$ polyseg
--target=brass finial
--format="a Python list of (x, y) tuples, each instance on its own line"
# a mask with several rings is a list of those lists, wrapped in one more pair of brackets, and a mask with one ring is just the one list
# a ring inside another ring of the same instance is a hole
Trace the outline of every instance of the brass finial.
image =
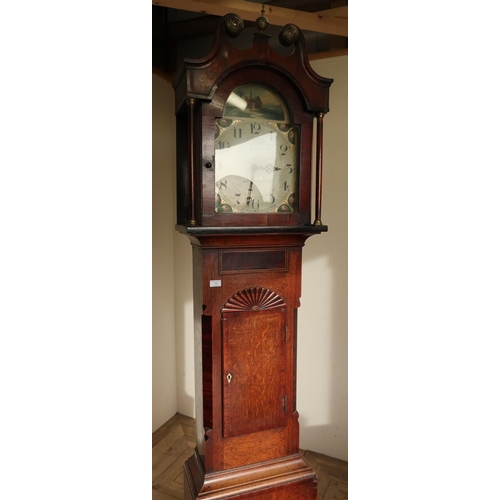
[(244, 27), (244, 23), (242, 19), (234, 14), (227, 17), (225, 23), (227, 32), (229, 36), (235, 38), (240, 34)]
[(279, 35), (279, 39), (282, 45), (289, 47), (297, 41), (299, 37), (299, 29), (293, 24), (286, 24), (282, 29)]
[(269, 24), (268, 19), (264, 16), (265, 12), (265, 6), (266, 5), (262, 4), (261, 16), (256, 20), (257, 28), (259, 29), (260, 33), (262, 33), (268, 28)]

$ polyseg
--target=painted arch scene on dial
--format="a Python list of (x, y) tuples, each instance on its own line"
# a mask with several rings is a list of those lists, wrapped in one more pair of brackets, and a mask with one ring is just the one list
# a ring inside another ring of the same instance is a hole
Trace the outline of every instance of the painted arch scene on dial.
[(267, 85), (256, 83), (248, 83), (240, 86), (233, 90), (226, 102), (223, 118), (216, 120), (215, 145), (215, 211), (224, 213), (288, 213), (296, 211), (297, 165), (297, 129), (291, 122), (289, 110), (284, 100), (276, 90)]

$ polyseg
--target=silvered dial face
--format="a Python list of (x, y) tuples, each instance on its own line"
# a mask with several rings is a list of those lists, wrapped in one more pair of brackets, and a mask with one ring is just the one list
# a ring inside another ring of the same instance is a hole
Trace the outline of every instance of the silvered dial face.
[(296, 129), (289, 124), (251, 119), (236, 119), (232, 120), (223, 118), (217, 121), (217, 129), (215, 141), (215, 180), (216, 212), (266, 213), (272, 212), (287, 213), (296, 211), (295, 193), (297, 186), (297, 174)]

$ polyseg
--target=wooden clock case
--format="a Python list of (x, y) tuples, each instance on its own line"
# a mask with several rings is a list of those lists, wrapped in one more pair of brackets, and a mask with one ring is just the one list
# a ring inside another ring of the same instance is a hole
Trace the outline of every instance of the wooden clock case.
[[(235, 14), (228, 14), (222, 21), (212, 52), (203, 60), (186, 60), (182, 71), (175, 80), (177, 133), (177, 229), (189, 237), (193, 250), (193, 266), (197, 449), (185, 465), (185, 500), (206, 499), (313, 500), (317, 498), (316, 475), (299, 453), (299, 426), (296, 408), (296, 366), (297, 310), (300, 305), (302, 248), (307, 237), (328, 230), (321, 221), (322, 136), (323, 116), (328, 110), (330, 79), (320, 77), (309, 66), (302, 33), (294, 25), (287, 25), (282, 31), (281, 39), (293, 48), (289, 56), (278, 55), (270, 46), (268, 35), (256, 32), (253, 45), (246, 50), (236, 49), (231, 40), (241, 31), (243, 23)], [(215, 122), (223, 116), (224, 106), (232, 90), (246, 82), (259, 82), (276, 89), (288, 104), (298, 135), (298, 187), (295, 210), (290, 213), (219, 213), (215, 211), (214, 146)], [(312, 171), (313, 131), (315, 118), (317, 134), (316, 148), (315, 195), (313, 199)], [(315, 220), (311, 223), (311, 204), (315, 202)]]

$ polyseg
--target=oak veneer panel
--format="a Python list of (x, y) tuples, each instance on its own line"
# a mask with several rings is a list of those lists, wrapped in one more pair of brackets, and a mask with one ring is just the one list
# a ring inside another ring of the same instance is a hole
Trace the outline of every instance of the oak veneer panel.
[(248, 434), (231, 438), (226, 440), (223, 450), (223, 464), (225, 469), (235, 468), (262, 461), (272, 460), (286, 455), (286, 443), (284, 443), (284, 438), (285, 434), (282, 429), (273, 429), (268, 431), (264, 431), (260, 433)]
[(300, 483), (292, 483), (286, 486), (282, 486), (272, 489), (267, 490), (261, 494), (255, 492), (248, 494), (239, 496), (237, 500), (313, 500), (317, 500), (316, 485), (311, 486), (311, 481)]
[[(230, 437), (283, 427), (285, 423), (285, 361), (284, 332), (285, 308), (277, 310), (225, 314), (223, 324), (223, 437)], [(231, 376), (230, 381), (226, 378)]]

